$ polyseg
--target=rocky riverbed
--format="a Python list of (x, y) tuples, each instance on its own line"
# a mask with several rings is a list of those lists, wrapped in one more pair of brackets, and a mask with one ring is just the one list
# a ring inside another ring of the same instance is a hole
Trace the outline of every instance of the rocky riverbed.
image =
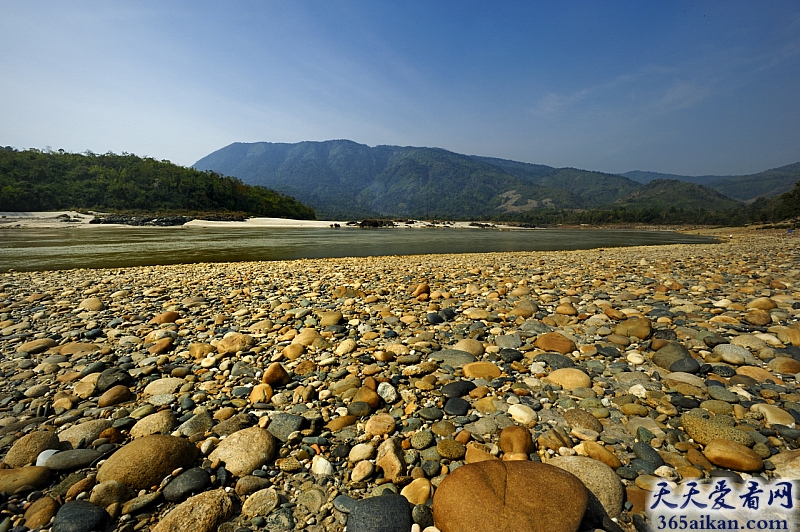
[(800, 391), (800, 247), (792, 237), (739, 232), (723, 243), (579, 251), (332, 259), (1, 274), (0, 284), (0, 530), (226, 531), (289, 530), (363, 532), (420, 530), (450, 532), (509, 529), (566, 532), (581, 530), (647, 530), (646, 496), (660, 484), (726, 479), (735, 485), (760, 476), (765, 482), (800, 478)]

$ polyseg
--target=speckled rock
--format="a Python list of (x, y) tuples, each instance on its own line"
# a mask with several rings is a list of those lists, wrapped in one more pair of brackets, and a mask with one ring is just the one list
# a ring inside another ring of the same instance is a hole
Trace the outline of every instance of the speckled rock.
[(173, 509), (152, 528), (152, 532), (181, 532), (187, 530), (202, 532), (211, 532), (217, 530), (217, 527), (231, 515), (233, 508), (231, 501), (224, 489), (218, 489), (193, 496)]

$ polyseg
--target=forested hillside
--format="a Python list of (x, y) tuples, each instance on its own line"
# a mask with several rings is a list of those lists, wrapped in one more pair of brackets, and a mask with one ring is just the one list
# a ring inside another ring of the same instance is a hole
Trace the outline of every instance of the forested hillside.
[(76, 154), (62, 151), (48, 152), (36, 150), (17, 151), (11, 148), (2, 148), (0, 152), (0, 211), (39, 211), (69, 209), (88, 209), (105, 211), (184, 212), (240, 212), (256, 216), (314, 219), (314, 211), (291, 197), (263, 187), (246, 185), (236, 178), (179, 166), (168, 162), (126, 154)]

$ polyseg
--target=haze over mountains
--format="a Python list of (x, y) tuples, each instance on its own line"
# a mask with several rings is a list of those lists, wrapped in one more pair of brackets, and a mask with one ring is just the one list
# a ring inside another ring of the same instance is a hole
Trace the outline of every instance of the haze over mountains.
[(745, 176), (679, 176), (637, 171), (621, 175), (568, 168), (558, 168), (495, 158), (460, 154), (437, 148), (386, 146), (371, 147), (345, 139), (320, 142), (280, 143), (233, 143), (199, 160), (193, 167), (237, 177), (247, 184), (262, 185), (289, 195), (315, 208), (318, 216), (336, 218), (374, 216), (473, 219), (545, 209), (592, 209), (619, 206), (642, 208), (665, 205), (688, 209), (727, 210), (760, 197), (769, 197), (788, 192), (800, 178), (800, 163)]

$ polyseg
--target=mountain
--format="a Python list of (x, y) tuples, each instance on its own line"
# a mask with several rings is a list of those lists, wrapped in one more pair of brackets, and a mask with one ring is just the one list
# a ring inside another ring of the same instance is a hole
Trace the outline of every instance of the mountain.
[(371, 147), (346, 140), (320, 142), (280, 143), (234, 143), (199, 160), (193, 167), (202, 170), (211, 170), (238, 177), (245, 183), (266, 186), (292, 196), (314, 207), (319, 215), (337, 218), (371, 216), (439, 217), (457, 219), (491, 218), (502, 214), (523, 212), (535, 209), (581, 209), (612, 202), (635, 191), (640, 185), (622, 176), (567, 168), (563, 169), (492, 158), (464, 155), (437, 148), (386, 146)]
[(625, 198), (616, 201), (615, 206), (639, 209), (667, 210), (671, 208), (681, 208), (687, 210), (697, 210), (722, 211), (731, 210), (741, 207), (740, 203), (724, 195), (713, 189), (693, 183), (676, 180), (657, 179), (649, 182)]
[(695, 176), (688, 176), (645, 171), (637, 171), (625, 172), (621, 175), (639, 183), (646, 184), (654, 180), (675, 180), (694, 183), (701, 185), (705, 185), (717, 181), (721, 181), (734, 176), (719, 176), (715, 175)]
[(172, 163), (128, 154), (118, 155), (111, 153), (100, 155), (89, 152), (82, 154), (33, 150), (20, 151), (7, 147), (0, 147), (0, 211), (42, 211), (67, 209), (116, 211), (223, 213), (238, 212), (259, 216), (304, 219), (314, 219), (314, 211), (290, 197), (263, 187), (246, 185), (238, 179), (176, 165)]
[(687, 176), (638, 171), (627, 172), (621, 175), (635, 181), (645, 184), (657, 179), (677, 180), (707, 186), (731, 198), (744, 202), (751, 202), (760, 197), (773, 197), (789, 192), (800, 179), (800, 162), (768, 170), (755, 174), (736, 176)]

